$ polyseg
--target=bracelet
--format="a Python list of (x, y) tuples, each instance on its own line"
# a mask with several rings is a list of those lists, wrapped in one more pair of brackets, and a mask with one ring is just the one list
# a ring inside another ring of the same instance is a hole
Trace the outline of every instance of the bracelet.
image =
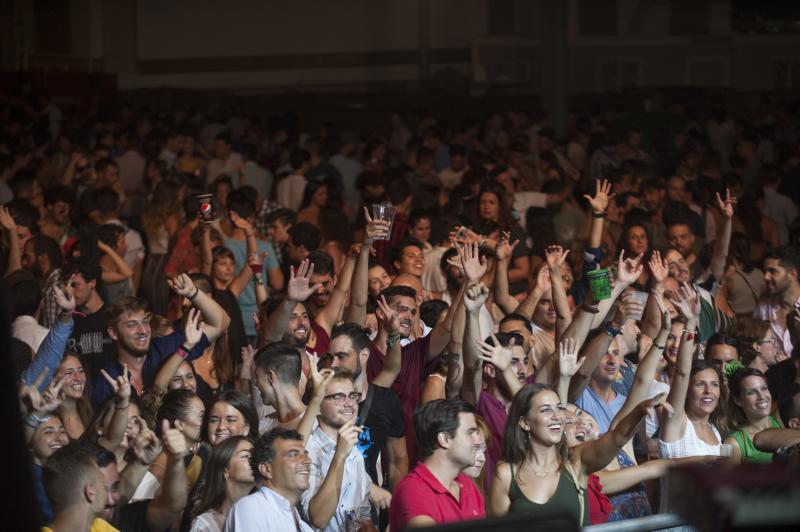
[(115, 405), (115, 410), (120, 411), (127, 411), (129, 407), (129, 404), (124, 407), (122, 407)]
[(186, 297), (190, 300), (194, 300), (194, 298), (196, 298), (199, 292), (199, 287), (198, 289), (196, 285), (194, 293)]
[(400, 338), (400, 333), (395, 333), (397, 334), (389, 335), (387, 338), (386, 342), (387, 346), (387, 350), (392, 348), (395, 344)]
[(661, 350), (665, 349), (665, 345), (662, 345), (656, 344), (654, 341), (653, 345), (659, 349)]
[(175, 354), (181, 358), (185, 360), (188, 355), (188, 351), (182, 346), (176, 350)]
[(261, 274), (259, 273), (254, 273), (254, 282), (258, 285), (263, 285), (263, 278)]
[(618, 328), (614, 328), (611, 324), (610, 322), (606, 325), (605, 332), (612, 338), (613, 338), (619, 335), (622, 331), (622, 327)]
[(697, 338), (697, 333), (689, 330), (687, 329), (683, 329), (681, 334), (686, 334), (685, 339), (688, 341), (693, 341)]
[[(31, 413), (25, 416), (23, 420), (24, 424), (29, 427), (33, 429), (38, 429), (38, 428), (44, 420), (36, 415), (33, 411)], [(29, 420), (33, 421), (36, 424), (30, 424)]]
[(584, 302), (581, 306), (582, 310), (588, 313), (594, 314), (598, 314), (599, 312), (599, 308), (595, 306), (591, 306), (585, 303)]
[(592, 213), (593, 218), (600, 219), (606, 218), (607, 216), (607, 211), (595, 212), (594, 210)]

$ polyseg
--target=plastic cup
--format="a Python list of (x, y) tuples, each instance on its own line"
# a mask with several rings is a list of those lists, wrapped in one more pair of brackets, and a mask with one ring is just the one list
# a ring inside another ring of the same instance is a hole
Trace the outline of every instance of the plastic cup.
[(197, 196), (200, 206), (198, 213), (198, 217), (202, 223), (209, 224), (213, 222), (216, 217), (216, 213), (213, 206), (213, 194), (203, 194)]
[(610, 298), (611, 294), (611, 287), (608, 269), (599, 269), (588, 272), (587, 275), (589, 282), (595, 301), (599, 301)]
[(392, 225), (396, 211), (395, 207), (389, 204), (372, 204), (373, 215), (373, 219), (378, 220), (378, 219), (388, 221), (388, 230), (385, 238), (381, 238), (378, 240), (389, 240), (391, 235)]

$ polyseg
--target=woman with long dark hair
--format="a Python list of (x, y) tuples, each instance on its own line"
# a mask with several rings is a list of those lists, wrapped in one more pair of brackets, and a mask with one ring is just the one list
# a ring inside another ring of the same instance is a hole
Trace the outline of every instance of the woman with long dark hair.
[(237, 390), (226, 390), (216, 396), (209, 410), (207, 425), (207, 439), (212, 446), (217, 446), (229, 438), (236, 436), (247, 436), (254, 440), (258, 438), (258, 416), (255, 407), (247, 395)]
[(663, 394), (639, 404), (613, 428), (596, 440), (570, 448), (564, 436), (563, 406), (555, 390), (548, 385), (528, 384), (518, 392), (511, 403), (504, 433), (502, 453), (504, 461), (498, 463), (489, 500), (489, 510), (491, 514), (523, 513), (544, 515), (554, 510), (566, 512), (582, 526), (590, 523), (587, 489), (589, 475), (603, 468), (614, 458), (621, 447), (632, 438), (637, 428), (649, 409), (664, 401)]
[(143, 268), (140, 290), (143, 297), (148, 301), (151, 312), (161, 315), (166, 315), (170, 295), (170, 291), (165, 280), (164, 271), (169, 255), (169, 243), (183, 223), (183, 196), (186, 188), (181, 184), (170, 180), (160, 182), (154, 190), (150, 203), (142, 215), (142, 227), (147, 238), (148, 255)]
[(57, 411), (62, 420), (71, 440), (79, 439), (83, 434), (93, 418), (93, 411), (89, 398), (87, 380), (83, 365), (77, 355), (71, 352), (66, 352), (56, 372), (56, 379), (65, 381), (62, 390), (62, 401)]
[(772, 453), (765, 452), (757, 449), (753, 443), (754, 438), (760, 431), (771, 428), (783, 428), (776, 417), (770, 414), (772, 407), (772, 399), (765, 375), (760, 370), (743, 367), (739, 362), (731, 362), (728, 367), (728, 376), (730, 411), (736, 428), (725, 441), (731, 448), (731, 456), (734, 461), (739, 462), (768, 463), (772, 461)]
[(252, 440), (245, 436), (238, 435), (229, 437), (214, 448), (211, 453), (204, 477), (204, 484), (199, 503), (194, 512), (195, 517), (192, 522), (190, 532), (219, 532), (223, 530), (228, 510), (240, 499), (248, 494), (255, 484), (250, 462), (250, 457), (253, 446)]
[(726, 269), (720, 296), (724, 299), (729, 309), (739, 318), (752, 316), (765, 287), (763, 271), (751, 261), (751, 248), (748, 236), (739, 232), (732, 234), (729, 248), (728, 263)]
[(297, 216), (297, 221), (310, 223), (318, 228), (321, 228), (321, 217), (328, 204), (329, 189), (328, 180), (323, 181), (309, 181), (305, 188), (302, 201)]

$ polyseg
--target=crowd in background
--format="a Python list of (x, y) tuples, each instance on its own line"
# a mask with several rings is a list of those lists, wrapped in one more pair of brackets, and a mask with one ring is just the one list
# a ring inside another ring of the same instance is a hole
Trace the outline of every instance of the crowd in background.
[[(585, 113), (572, 112), (565, 136), (556, 136), (546, 113), (504, 109), (451, 123), (426, 110), (386, 113), (385, 123), (357, 132), (344, 122), (308, 129), (291, 113), (266, 118), (178, 105), (159, 111), (122, 102), (90, 111), (40, 98), (7, 96), (0, 100), (0, 274), (11, 323), (10, 367), (17, 381), (40, 524), (47, 530), (390, 530), (521, 513), (534, 519), (561, 512), (581, 526), (676, 511), (665, 476), (672, 465), (795, 461), (800, 428), (800, 335), (800, 106), (765, 97), (746, 115), (731, 117), (722, 101), (702, 110), (677, 99), (661, 110), (635, 114), (612, 105)], [(376, 216), (375, 204), (394, 207), (391, 221)]]

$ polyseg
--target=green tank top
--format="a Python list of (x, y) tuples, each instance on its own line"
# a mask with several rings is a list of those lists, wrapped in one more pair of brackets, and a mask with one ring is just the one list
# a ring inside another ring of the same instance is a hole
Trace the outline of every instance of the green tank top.
[(562, 467), (560, 473), (557, 488), (551, 499), (545, 503), (541, 504), (532, 501), (526, 497), (518, 485), (513, 465), (511, 468), (512, 476), (509, 493), (510, 504), (508, 513), (524, 513), (551, 517), (553, 511), (559, 511), (567, 513), (574, 518), (581, 527), (590, 525), (588, 494), (584, 488), (578, 488), (576, 483), (566, 468)]
[[(755, 447), (747, 431), (743, 429), (738, 429), (730, 434), (738, 443), (741, 454), (742, 462), (757, 463), (771, 463), (773, 457), (773, 453), (761, 451)], [(769, 416), (771, 428), (782, 428), (780, 422), (773, 416)]]

